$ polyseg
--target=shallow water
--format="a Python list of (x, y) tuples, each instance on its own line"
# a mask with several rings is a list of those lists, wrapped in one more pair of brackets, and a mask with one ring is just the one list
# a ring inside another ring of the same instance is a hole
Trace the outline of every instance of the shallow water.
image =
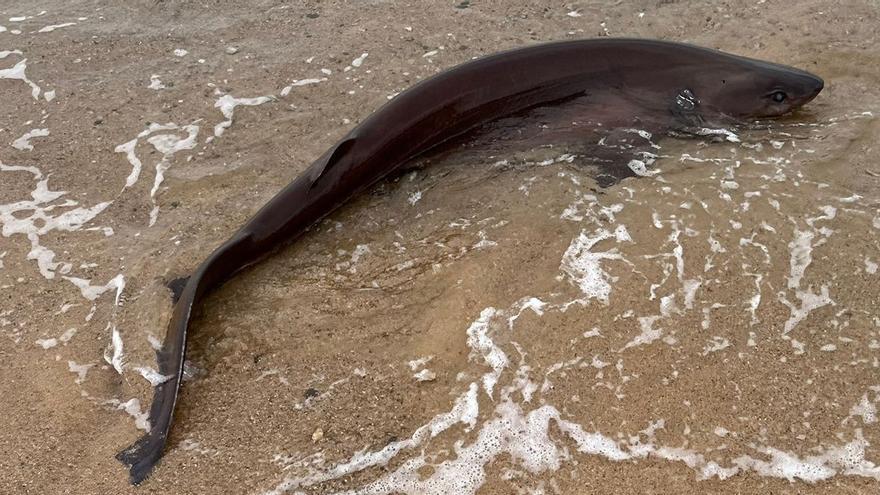
[(880, 231), (876, 65), (877, 4), (853, 2), (825, 14), (820, 3), (653, 4), (646, 7), (553, 4), (541, 10), (517, 1), (414, 9), (384, 2), (354, 7), (330, 2), (318, 11), (267, 2), (248, 11), (152, 1), (135, 7), (140, 17), (84, 2), (13, 11), (1, 7), (2, 71), (4, 138), (10, 145), (0, 152), (0, 348), (4, 361), (1, 445), (26, 460), (0, 459), (0, 481), (18, 491), (124, 492), (126, 472), (112, 457), (139, 434), (156, 380), (153, 345), (161, 339), (172, 307), (164, 282), (185, 274), (311, 160), (388, 97), (440, 68), (533, 39), (633, 34), (691, 41), (808, 68), (825, 77), (827, 89), (808, 108), (792, 117), (722, 139), (649, 138), (659, 156), (647, 176), (596, 189), (584, 147), (451, 154), (380, 185), (337, 212), (306, 237), (228, 283), (203, 306), (190, 341), (188, 370), (169, 450), (153, 477), (134, 492), (181, 493), (228, 490), (251, 493), (355, 493), (822, 492), (865, 493), (880, 479), (877, 427)]

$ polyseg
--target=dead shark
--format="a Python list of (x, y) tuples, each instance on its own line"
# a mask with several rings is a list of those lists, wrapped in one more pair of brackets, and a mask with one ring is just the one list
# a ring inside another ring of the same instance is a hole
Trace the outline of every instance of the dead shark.
[(822, 78), (794, 68), (686, 44), (653, 40), (605, 38), (547, 43), (502, 52), (464, 63), (423, 81), (393, 98), (352, 130), (265, 205), (239, 231), (209, 255), (188, 278), (173, 284), (176, 302), (158, 358), (159, 372), (172, 378), (156, 386), (149, 415), (150, 431), (116, 456), (130, 467), (130, 481), (136, 485), (145, 479), (162, 456), (166, 444), (182, 378), (188, 328), (193, 311), (206, 295), (238, 272), (304, 233), (308, 228), (354, 196), (411, 161), (482, 126), (537, 109), (554, 108), (609, 127), (628, 126), (637, 120), (658, 131), (706, 125), (715, 122), (739, 122), (784, 115), (812, 100), (824, 88)]

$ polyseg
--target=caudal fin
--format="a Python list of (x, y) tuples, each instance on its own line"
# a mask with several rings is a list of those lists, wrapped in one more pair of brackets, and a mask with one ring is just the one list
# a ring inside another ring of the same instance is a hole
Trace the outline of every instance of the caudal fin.
[(191, 277), (187, 276), (174, 279), (167, 283), (166, 285), (172, 292), (172, 303), (176, 304), (180, 298), (185, 287)]
[(148, 476), (163, 454), (169, 434), (182, 377), (188, 327), (193, 309), (205, 295), (250, 261), (248, 245), (251, 236), (239, 233), (213, 252), (190, 278), (173, 280), (169, 285), (175, 296), (175, 305), (162, 348), (157, 354), (159, 373), (170, 378), (154, 388), (154, 394), (148, 419), (151, 429), (130, 446), (119, 452), (116, 458), (130, 467), (130, 479), (133, 484), (139, 484)]

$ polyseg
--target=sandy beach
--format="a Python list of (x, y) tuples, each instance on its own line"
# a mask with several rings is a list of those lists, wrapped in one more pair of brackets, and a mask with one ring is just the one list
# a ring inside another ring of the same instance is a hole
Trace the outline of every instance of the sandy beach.
[[(868, 494), (880, 491), (880, 269), (880, 3), (760, 0), (615, 2), (442, 1), (162, 1), (0, 0), (0, 447), (0, 493), (21, 494), (332, 494), (681, 494), (685, 493)], [(597, 188), (583, 149), (576, 146), (453, 152), (383, 182), (337, 211), (301, 239), (223, 285), (199, 310), (190, 335), (185, 378), (166, 455), (146, 482), (133, 488), (115, 454), (142, 435), (157, 374), (155, 356), (173, 307), (167, 281), (186, 275), (270, 198), (372, 111), (415, 83), (471, 58), (537, 42), (607, 36), (655, 38), (687, 42), (798, 67), (823, 76), (826, 86), (817, 99), (795, 114), (755, 129), (728, 129), (711, 137), (638, 136), (657, 150), (649, 175)]]

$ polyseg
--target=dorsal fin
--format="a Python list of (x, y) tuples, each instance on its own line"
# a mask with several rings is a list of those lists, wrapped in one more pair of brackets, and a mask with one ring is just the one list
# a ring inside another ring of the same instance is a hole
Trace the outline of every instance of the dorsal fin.
[(321, 178), (325, 176), (334, 166), (340, 162), (356, 142), (356, 138), (351, 137), (343, 140), (326, 153), (317, 161), (311, 166), (308, 172), (311, 183), (310, 190), (316, 186)]

